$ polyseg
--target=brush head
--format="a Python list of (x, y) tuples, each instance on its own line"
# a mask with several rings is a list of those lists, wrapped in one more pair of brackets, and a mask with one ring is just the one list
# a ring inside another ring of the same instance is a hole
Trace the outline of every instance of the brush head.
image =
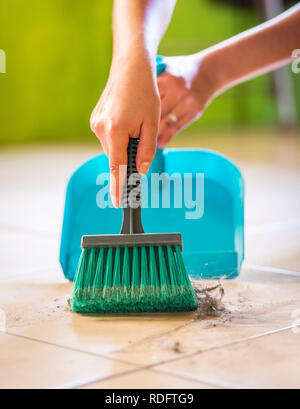
[(88, 247), (85, 238), (83, 248), (77, 271), (74, 290), (71, 300), (71, 307), (74, 312), (85, 313), (118, 313), (143, 312), (190, 311), (197, 307), (196, 296), (185, 267), (181, 252), (180, 245), (154, 246), (150, 245), (126, 246), (122, 242), (120, 246), (104, 245), (92, 247)]

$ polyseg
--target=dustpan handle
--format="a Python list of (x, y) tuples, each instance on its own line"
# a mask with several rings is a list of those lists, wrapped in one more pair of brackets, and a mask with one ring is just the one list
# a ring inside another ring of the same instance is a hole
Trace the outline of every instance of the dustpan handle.
[(130, 138), (127, 150), (127, 174), (123, 192), (122, 204), (123, 208), (123, 222), (121, 230), (121, 234), (129, 234), (144, 233), (141, 218), (142, 194), (142, 184), (141, 175), (138, 173), (136, 165), (136, 158), (139, 141), (139, 138)]

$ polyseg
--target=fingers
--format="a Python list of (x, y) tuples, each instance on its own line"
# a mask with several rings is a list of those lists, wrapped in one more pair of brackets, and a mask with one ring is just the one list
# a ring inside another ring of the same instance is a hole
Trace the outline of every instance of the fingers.
[(158, 146), (160, 149), (164, 148), (175, 135), (190, 124), (193, 121), (198, 117), (200, 116), (198, 110), (195, 109), (191, 110), (183, 115), (182, 116), (176, 124), (174, 123), (165, 128), (163, 132), (159, 135), (158, 140)]
[(161, 99), (161, 118), (163, 118), (167, 116), (174, 108), (178, 103), (179, 103), (180, 99), (178, 95), (172, 95), (174, 94), (170, 92), (170, 94), (165, 95), (165, 97)]
[(141, 127), (140, 138), (138, 149), (136, 162), (137, 168), (140, 174), (145, 175), (148, 171), (155, 155), (157, 143), (158, 123), (158, 118), (153, 120), (146, 120)]
[(161, 101), (161, 118), (163, 118), (170, 113), (179, 102), (186, 94), (186, 90), (181, 86), (181, 82), (176, 78), (173, 78), (170, 74), (165, 73), (160, 77), (158, 79), (158, 85)]
[(96, 107), (91, 116), (90, 121), (90, 127), (93, 132), (94, 132), (101, 144), (104, 152), (108, 157), (109, 155), (109, 147), (107, 141), (105, 137), (106, 133), (105, 131), (104, 122), (100, 120), (100, 116), (98, 113), (96, 109), (98, 107)]
[(127, 148), (129, 140), (129, 137), (124, 137), (126, 134), (115, 131), (111, 131), (108, 137), (109, 145), (109, 155), (110, 177), (110, 192), (113, 205), (117, 208), (120, 206), (122, 198), (124, 184), (125, 182), (127, 170)]
[(182, 103), (178, 103), (169, 114), (163, 117), (160, 122), (158, 134), (158, 141), (167, 129), (168, 130), (171, 127), (173, 127), (177, 124), (173, 121), (177, 118), (177, 123), (181, 121), (181, 120), (188, 112), (188, 108), (189, 108), (187, 103), (183, 101)]
[(129, 139), (128, 132), (126, 127), (113, 125), (101, 120), (101, 118), (96, 109), (95, 109), (91, 117), (90, 123), (92, 131), (95, 133), (101, 144), (105, 153), (109, 157), (110, 175), (110, 193), (113, 204), (117, 209), (120, 206), (122, 198), (123, 190), (127, 172), (127, 148)]
[(91, 128), (100, 141), (106, 154), (109, 158), (110, 172), (110, 194), (114, 206), (118, 208), (121, 204), (124, 184), (126, 179), (127, 169), (127, 149), (130, 135), (134, 137), (140, 136), (140, 141), (137, 154), (136, 162), (137, 168), (140, 174), (145, 175), (148, 171), (155, 154), (157, 139), (160, 108), (159, 103), (154, 119), (146, 119), (140, 128), (138, 128), (133, 132), (128, 131), (131, 127), (127, 124), (111, 126), (97, 118), (97, 114), (94, 113), (91, 119)]
[(158, 142), (158, 146), (161, 150), (165, 147), (175, 134), (176, 134), (186, 126), (187, 126), (192, 119), (187, 116), (185, 116), (181, 118), (177, 124), (174, 124), (168, 127), (160, 137), (159, 137)]

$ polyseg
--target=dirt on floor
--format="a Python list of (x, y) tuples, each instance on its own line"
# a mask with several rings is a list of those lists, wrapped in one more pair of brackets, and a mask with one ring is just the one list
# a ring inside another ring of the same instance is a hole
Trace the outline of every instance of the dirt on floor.
[[(40, 295), (34, 300), (25, 300), (19, 303), (15, 300), (6, 310), (7, 316), (7, 327), (9, 328), (25, 326), (52, 320), (59, 318), (70, 313), (70, 309), (68, 303), (68, 299), (70, 295), (71, 287), (69, 283), (55, 286), (55, 289), (49, 288), (49, 292)], [(225, 294), (224, 286), (219, 282), (215, 283), (208, 283), (204, 281), (194, 280), (192, 284), (196, 294), (198, 302), (198, 307), (194, 314), (196, 320), (212, 317), (219, 317), (225, 314), (225, 308), (222, 301)], [(53, 296), (54, 292), (56, 296)]]
[(193, 280), (192, 284), (195, 291), (198, 302), (198, 307), (195, 314), (196, 319), (200, 319), (210, 317), (217, 317), (224, 313), (225, 308), (222, 302), (225, 294), (224, 286), (219, 282), (215, 284), (208, 283), (198, 280)]

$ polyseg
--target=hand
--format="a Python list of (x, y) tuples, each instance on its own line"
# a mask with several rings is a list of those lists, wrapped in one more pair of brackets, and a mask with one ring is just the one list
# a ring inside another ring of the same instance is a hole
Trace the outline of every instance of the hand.
[(158, 136), (158, 145), (161, 149), (170, 141), (173, 136), (201, 116), (204, 110), (209, 104), (218, 91), (217, 80), (213, 76), (213, 67), (211, 66), (209, 56), (200, 54), (180, 57), (168, 57), (165, 59), (167, 66), (167, 70), (158, 79), (158, 84), (161, 100), (161, 118)]
[(109, 159), (111, 178), (110, 192), (114, 206), (119, 207), (121, 200), (124, 182), (126, 177), (126, 167), (121, 165), (127, 165), (127, 149), (129, 137), (135, 138), (140, 137), (136, 162), (138, 171), (143, 175), (147, 173), (156, 151), (157, 137), (160, 114), (160, 100), (156, 80), (155, 69), (151, 65), (147, 56), (140, 56), (136, 58), (132, 57), (125, 60), (120, 59), (113, 61), (107, 84), (91, 116), (90, 123), (93, 131), (99, 139), (105, 152)]

